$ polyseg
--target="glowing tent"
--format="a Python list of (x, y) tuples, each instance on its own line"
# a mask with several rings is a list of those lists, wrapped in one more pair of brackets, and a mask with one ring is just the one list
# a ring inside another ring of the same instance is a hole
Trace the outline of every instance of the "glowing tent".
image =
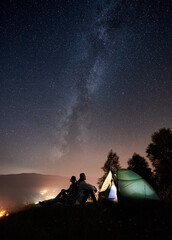
[(125, 198), (129, 199), (144, 200), (148, 199), (149, 200), (160, 200), (160, 199), (153, 188), (139, 175), (132, 171), (127, 169), (119, 169), (113, 173), (110, 171), (107, 176), (100, 190), (99, 196), (100, 200), (104, 198), (105, 199), (109, 198), (107, 199), (113, 200), (117, 202), (120, 195), (120, 200)]

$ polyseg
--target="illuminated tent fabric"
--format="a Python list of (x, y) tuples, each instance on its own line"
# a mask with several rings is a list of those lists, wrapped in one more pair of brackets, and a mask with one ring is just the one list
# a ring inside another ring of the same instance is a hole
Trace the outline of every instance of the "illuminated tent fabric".
[(100, 192), (104, 193), (106, 192), (105, 196), (106, 195), (107, 195), (106, 197), (110, 200), (117, 202), (118, 201), (117, 198), (117, 189), (115, 185), (113, 180), (112, 173), (110, 170), (101, 188)]
[(139, 175), (132, 171), (127, 169), (119, 169), (119, 170), (113, 173), (110, 171), (105, 180), (100, 191), (99, 197), (102, 198), (110, 198), (110, 193), (113, 187), (113, 182), (115, 183), (118, 193), (119, 194), (121, 198), (140, 199), (144, 200), (145, 199), (156, 200), (160, 200), (154, 189)]
[(117, 193), (117, 189), (113, 181), (112, 184), (113, 185), (111, 185), (108, 197), (108, 199), (113, 201), (118, 202)]
[(112, 173), (110, 170), (100, 190), (100, 192), (102, 192), (106, 191), (107, 188), (111, 186), (112, 174)]

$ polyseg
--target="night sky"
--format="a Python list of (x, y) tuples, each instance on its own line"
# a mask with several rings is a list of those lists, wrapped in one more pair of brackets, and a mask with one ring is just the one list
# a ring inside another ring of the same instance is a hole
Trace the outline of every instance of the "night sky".
[(168, 0), (114, 0), (55, 0), (1, 0), (0, 5), (0, 141), (0, 174), (26, 172), (33, 172), (68, 176), (84, 172), (88, 175), (102, 176), (101, 168), (105, 161), (109, 150), (113, 149), (119, 156), (122, 167), (126, 167), (128, 160), (135, 152), (146, 157), (145, 150), (151, 140), (151, 135), (161, 127), (172, 128), (172, 6), (172, 1)]

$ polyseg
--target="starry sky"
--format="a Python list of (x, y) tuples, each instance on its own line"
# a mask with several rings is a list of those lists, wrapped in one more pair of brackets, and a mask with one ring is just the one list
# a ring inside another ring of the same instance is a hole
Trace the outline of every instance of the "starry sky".
[(68, 176), (85, 171), (87, 175), (102, 176), (101, 168), (105, 161), (110, 148), (117, 152), (122, 167), (126, 167), (128, 160), (135, 152), (146, 157), (145, 150), (151, 140), (151, 135), (161, 127), (172, 128), (172, 12), (172, 1), (168, 0), (58, 0), (1, 0), (0, 5), (0, 127), (0, 174), (26, 172), (33, 172)]

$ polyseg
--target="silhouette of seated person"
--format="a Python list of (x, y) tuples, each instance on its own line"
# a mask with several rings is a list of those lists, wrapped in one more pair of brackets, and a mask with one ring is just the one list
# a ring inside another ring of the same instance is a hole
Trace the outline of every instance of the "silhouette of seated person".
[(87, 201), (88, 197), (92, 197), (90, 198), (92, 199), (94, 204), (97, 204), (96, 198), (94, 193), (98, 191), (97, 190), (96, 187), (92, 185), (85, 182), (86, 178), (86, 177), (85, 173), (81, 173), (80, 176), (80, 178), (77, 183), (78, 187), (78, 195), (76, 204), (83, 204)]
[(70, 179), (71, 184), (69, 188), (70, 189), (62, 189), (60, 193), (53, 199), (48, 200), (40, 202), (38, 203), (42, 206), (49, 206), (54, 204), (58, 202), (65, 204), (71, 204), (71, 205), (75, 203), (77, 196), (77, 192), (78, 188), (76, 182), (76, 177), (74, 176), (73, 175)]

